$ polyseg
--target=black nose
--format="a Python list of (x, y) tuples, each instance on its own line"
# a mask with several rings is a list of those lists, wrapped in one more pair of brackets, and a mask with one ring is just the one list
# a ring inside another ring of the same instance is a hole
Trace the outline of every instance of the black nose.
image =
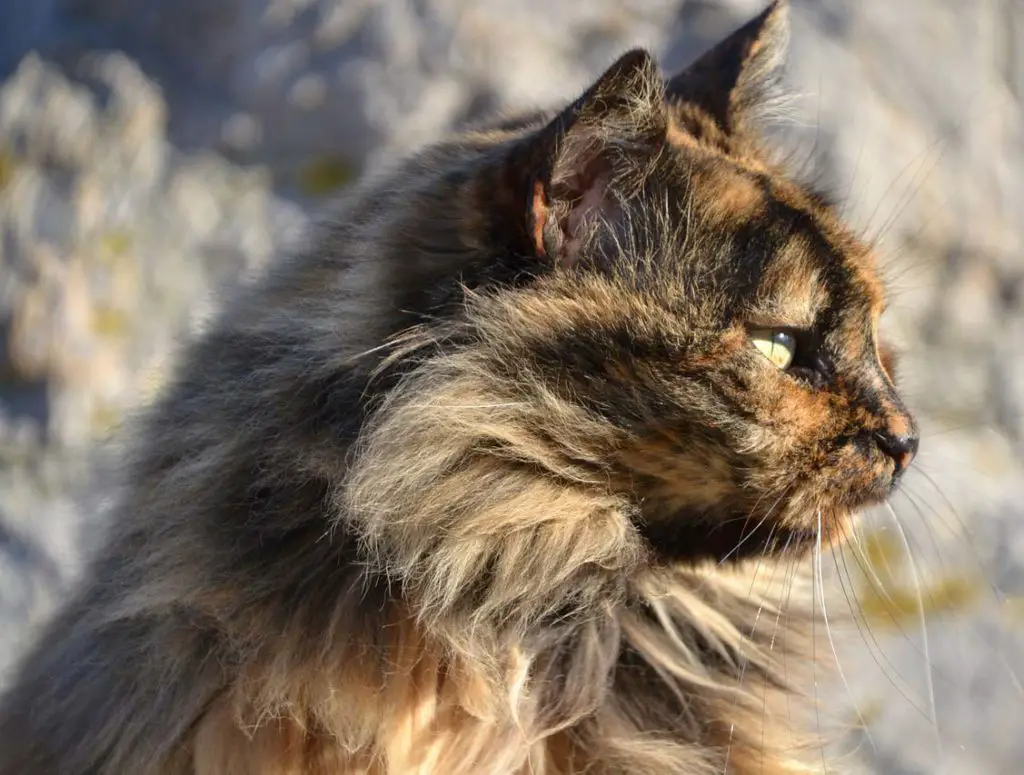
[(894, 477), (901, 475), (910, 465), (917, 453), (919, 444), (919, 438), (916, 433), (907, 435), (899, 435), (888, 432), (878, 432), (876, 438), (880, 449), (894, 461), (895, 465)]

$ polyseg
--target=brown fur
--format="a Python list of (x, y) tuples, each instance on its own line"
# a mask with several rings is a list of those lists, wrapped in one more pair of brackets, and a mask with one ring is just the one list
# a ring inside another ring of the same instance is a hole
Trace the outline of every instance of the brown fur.
[[(789, 774), (820, 768), (820, 751), (791, 715), (792, 673), (807, 665), (813, 614), (796, 564), (814, 542), (841, 540), (853, 511), (884, 498), (913, 452), (913, 426), (879, 360), (875, 329), (883, 300), (871, 255), (817, 198), (786, 177), (760, 147), (754, 126), (786, 44), (785, 3), (780, 2), (667, 83), (646, 52), (627, 53), (574, 104), (555, 116), (505, 120), (437, 144), (356, 188), (301, 255), (280, 260), (255, 287), (244, 291), (187, 354), (173, 382), (147, 420), (110, 535), (81, 589), (28, 655), (0, 709), (0, 775), (275, 775), (524, 773)], [(750, 327), (782, 327), (799, 332), (797, 358), (785, 373), (753, 348)]]

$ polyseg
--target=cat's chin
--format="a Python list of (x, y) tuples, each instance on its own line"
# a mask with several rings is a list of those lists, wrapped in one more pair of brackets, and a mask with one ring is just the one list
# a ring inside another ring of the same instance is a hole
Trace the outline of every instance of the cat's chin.
[(722, 564), (784, 556), (791, 557), (807, 553), (819, 547), (824, 550), (843, 542), (850, 534), (856, 513), (845, 509), (822, 517), (820, 524), (816, 516), (804, 526), (768, 522), (757, 517), (736, 514), (678, 513), (672, 517), (648, 521), (637, 526), (656, 556), (664, 562), (698, 564), (710, 561)]

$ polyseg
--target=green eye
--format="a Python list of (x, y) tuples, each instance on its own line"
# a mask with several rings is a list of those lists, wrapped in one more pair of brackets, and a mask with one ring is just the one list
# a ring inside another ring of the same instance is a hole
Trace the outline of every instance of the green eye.
[(751, 341), (763, 355), (776, 366), (783, 370), (787, 369), (793, 362), (796, 352), (796, 338), (788, 332), (776, 329), (756, 329), (749, 332)]

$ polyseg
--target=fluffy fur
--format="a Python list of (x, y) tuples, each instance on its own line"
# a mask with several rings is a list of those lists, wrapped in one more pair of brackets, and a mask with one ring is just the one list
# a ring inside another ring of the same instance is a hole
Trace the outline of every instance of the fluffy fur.
[[(853, 511), (885, 497), (914, 453), (914, 426), (879, 358), (876, 327), (883, 301), (871, 254), (837, 221), (831, 208), (775, 167), (756, 140), (756, 119), (786, 48), (786, 4), (779, 1), (684, 72), (666, 81), (646, 52), (629, 52), (564, 112), (469, 129), (358, 185), (298, 256), (280, 260), (195, 343), (145, 425), (111, 533), (81, 588), (27, 656), (0, 709), (0, 775), (275, 775), (524, 773), (789, 774), (820, 768), (820, 751), (800, 736), (789, 710), (791, 672), (806, 664), (812, 613), (792, 566), (815, 540), (840, 540)], [(750, 343), (752, 327), (794, 331), (798, 345), (792, 366), (779, 370)]]

